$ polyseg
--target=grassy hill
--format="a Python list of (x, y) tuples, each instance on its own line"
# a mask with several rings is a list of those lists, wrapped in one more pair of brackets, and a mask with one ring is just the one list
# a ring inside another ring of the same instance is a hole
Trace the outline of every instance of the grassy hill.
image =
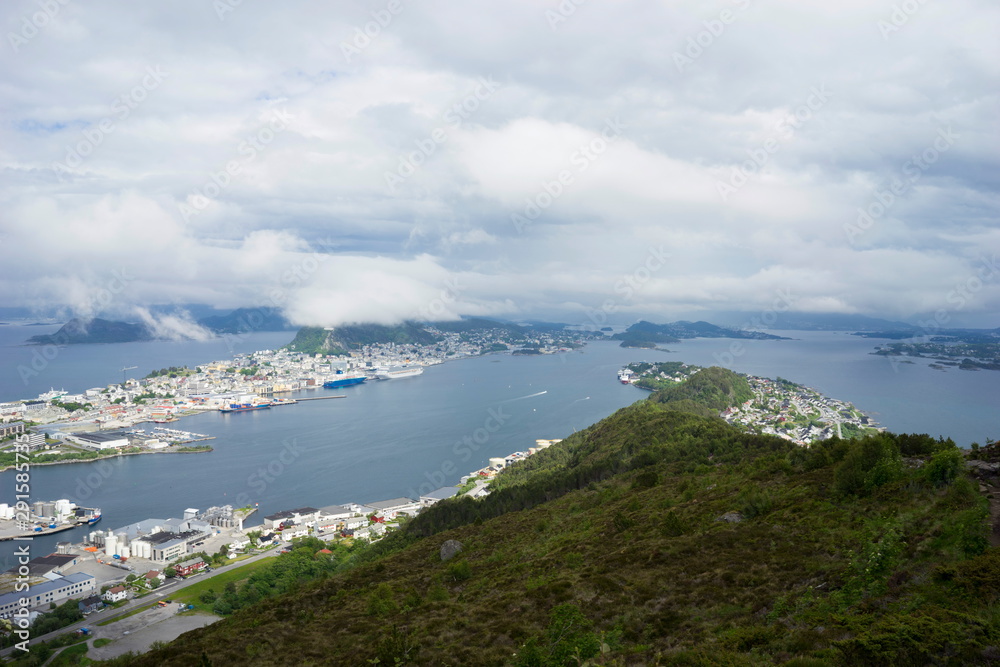
[[(479, 502), (461, 498), (439, 503), (384, 540), (367, 548), (339, 551), (320, 567), (309, 543), (282, 558), (282, 595), (270, 598), (262, 581), (242, 583), (229, 594), (260, 601), (148, 655), (115, 663), (142, 665), (511, 665), (517, 667), (561, 665), (872, 665), (979, 664), (1000, 658), (1000, 551), (989, 547), (988, 506), (953, 443), (924, 436), (879, 435), (856, 441), (830, 440), (805, 450), (778, 438), (746, 434), (703, 412), (706, 403), (740, 399), (743, 390), (727, 371), (708, 369), (684, 392), (654, 394), (510, 468), (497, 479), (494, 492)], [(463, 543), (461, 554), (443, 562), (439, 550), (448, 539)]]

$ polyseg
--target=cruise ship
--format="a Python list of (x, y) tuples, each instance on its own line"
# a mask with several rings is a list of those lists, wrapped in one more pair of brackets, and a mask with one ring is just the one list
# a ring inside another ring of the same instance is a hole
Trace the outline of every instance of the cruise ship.
[(233, 412), (238, 412), (262, 409), (266, 409), (271, 407), (270, 403), (252, 403), (248, 402), (246, 403), (231, 403), (226, 406), (220, 408), (220, 412), (226, 413)]
[(336, 375), (323, 383), (323, 388), (338, 388), (360, 384), (369, 378), (364, 374), (359, 372), (346, 372), (338, 371)]
[(396, 379), (406, 377), (410, 377), (422, 374), (424, 370), (423, 367), (417, 366), (415, 367), (406, 367), (394, 369), (380, 369), (376, 371), (375, 376), (379, 380)]

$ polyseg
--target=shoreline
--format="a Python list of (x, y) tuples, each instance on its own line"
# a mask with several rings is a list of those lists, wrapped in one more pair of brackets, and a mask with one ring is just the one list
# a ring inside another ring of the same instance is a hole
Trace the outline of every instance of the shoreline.
[[(208, 445), (207, 449), (160, 451), (122, 452), (107, 455), (88, 459), (72, 459), (60, 461), (36, 462), (27, 461), (31, 467), (49, 466), (69, 464), (91, 463), (112, 458), (127, 456), (133, 456), (155, 454), (195, 454), (212, 452), (215, 449)], [(16, 465), (12, 464), (7, 466), (0, 468), (0, 473), (15, 469)]]

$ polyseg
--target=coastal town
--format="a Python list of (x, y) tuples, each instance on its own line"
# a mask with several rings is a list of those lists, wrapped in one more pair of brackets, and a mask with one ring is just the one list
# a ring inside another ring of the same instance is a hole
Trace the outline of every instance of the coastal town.
[[(51, 606), (74, 600), (85, 615), (151, 595), (163, 586), (263, 555), (282, 553), (300, 538), (314, 538), (331, 546), (377, 541), (434, 503), (462, 495), (477, 499), (490, 494), (490, 481), (507, 467), (561, 442), (557, 439), (537, 439), (533, 446), (488, 460), (488, 465), (464, 475), (456, 486), (422, 487), (414, 496), (285, 509), (263, 517), (261, 525), (245, 527), (256, 506), (175, 509), (174, 518), (153, 518), (103, 529), (101, 508), (82, 508), (65, 499), (32, 502), (25, 520), (12, 505), (0, 505), (0, 539), (19, 539), (88, 526), (81, 542), (59, 542), (55, 552), (28, 561), (27, 595), (14, 589), (24, 580), (22, 568), (15, 567), (0, 575), (0, 623), (29, 606), (32, 619), (40, 618)], [(108, 456), (143, 452), (208, 451), (211, 436), (183, 429), (172, 423), (184, 416), (210, 410), (270, 409), (304, 400), (339, 397), (325, 392), (311, 398), (307, 391), (417, 374), (446, 360), (506, 350), (542, 354), (568, 350), (564, 342), (543, 338), (510, 350), (501, 331), (489, 336), (478, 331), (476, 337), (447, 332), (433, 345), (378, 344), (361, 346), (350, 354), (334, 356), (283, 349), (259, 351), (197, 366), (165, 368), (137, 380), (123, 375), (123, 382), (74, 393), (52, 390), (35, 399), (0, 404), (0, 434), (7, 439), (0, 458), (16, 443), (39, 457)], [(721, 414), (728, 422), (761, 433), (772, 433), (801, 444), (838, 435), (845, 437), (876, 426), (850, 405), (786, 381), (746, 377), (755, 397)], [(652, 390), (683, 383), (704, 369), (677, 362), (631, 364), (617, 373), (619, 382)], [(186, 613), (187, 606), (180, 604), (175, 612)]]
[[(850, 403), (828, 397), (814, 390), (780, 378), (774, 380), (747, 374), (745, 378), (753, 394), (753, 398), (723, 411), (720, 416), (729, 423), (753, 432), (778, 436), (800, 445), (805, 445), (832, 437), (851, 438), (885, 430)], [(631, 363), (619, 371), (618, 378), (624, 384), (631, 384), (649, 390), (656, 390), (685, 381), (700, 371), (702, 367), (676, 362), (647, 363)]]
[(775, 380), (753, 376), (746, 376), (754, 395), (754, 399), (743, 404), (729, 409), (723, 415), (727, 422), (743, 427), (758, 433), (776, 435), (801, 445), (833, 437), (852, 438), (885, 430), (850, 403), (825, 396), (811, 389), (780, 378)]

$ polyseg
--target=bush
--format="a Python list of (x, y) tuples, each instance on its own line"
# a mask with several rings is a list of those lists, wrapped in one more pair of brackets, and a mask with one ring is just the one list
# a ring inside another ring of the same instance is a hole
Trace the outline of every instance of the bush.
[(446, 578), (453, 582), (459, 582), (464, 581), (470, 578), (472, 574), (470, 564), (464, 559), (457, 562), (449, 563), (446, 569)]
[(923, 472), (925, 479), (936, 488), (949, 484), (957, 478), (963, 468), (963, 457), (957, 448), (940, 449), (934, 453), (929, 463), (924, 467)]
[(876, 488), (901, 478), (903, 474), (902, 462), (899, 450), (891, 436), (879, 434), (854, 441), (843, 460), (835, 471), (835, 487), (841, 493), (847, 495), (868, 495)]
[(771, 497), (767, 492), (757, 489), (747, 489), (740, 493), (737, 499), (740, 513), (744, 515), (745, 518), (750, 519), (768, 514), (773, 509), (773, 501)]

